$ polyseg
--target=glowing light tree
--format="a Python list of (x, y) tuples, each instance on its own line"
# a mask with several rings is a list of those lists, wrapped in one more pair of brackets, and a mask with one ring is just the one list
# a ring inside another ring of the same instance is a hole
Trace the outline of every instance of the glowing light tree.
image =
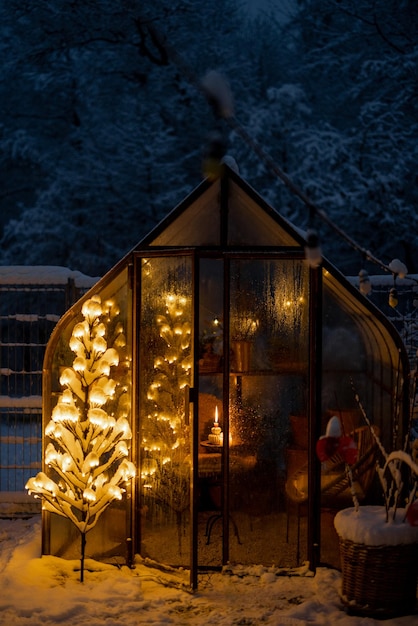
[(121, 500), (127, 484), (135, 475), (135, 466), (128, 460), (131, 429), (127, 418), (130, 406), (129, 387), (113, 379), (111, 374), (119, 364), (121, 354), (126, 344), (122, 324), (117, 322), (118, 308), (112, 300), (102, 304), (99, 296), (94, 296), (85, 302), (82, 308), (83, 321), (74, 326), (68, 347), (76, 354), (72, 367), (67, 368), (61, 373), (60, 384), (64, 389), (53, 410), (50, 422), (46, 425), (45, 435), (50, 440), (45, 449), (44, 461), (50, 470), (48, 475), (42, 471), (27, 481), (26, 488), (31, 494), (43, 500), (43, 508), (69, 519), (81, 533), (81, 555), (80, 582), (84, 581), (84, 567), (86, 535), (96, 524), (100, 516), (113, 501)]
[(159, 336), (155, 345), (154, 367), (151, 371), (147, 394), (147, 418), (143, 426), (143, 460), (141, 474), (144, 486), (152, 492), (152, 497), (175, 514), (178, 530), (179, 549), (181, 553), (181, 522), (183, 514), (189, 507), (190, 497), (190, 426), (186, 423), (185, 408), (185, 387), (190, 385), (192, 361), (191, 344), (190, 303), (185, 296), (170, 293), (165, 296), (165, 311), (155, 317), (156, 327)]

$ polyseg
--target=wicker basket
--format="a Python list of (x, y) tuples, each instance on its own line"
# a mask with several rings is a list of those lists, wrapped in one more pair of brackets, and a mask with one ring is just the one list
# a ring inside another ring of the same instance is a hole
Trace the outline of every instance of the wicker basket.
[(396, 616), (415, 614), (417, 607), (418, 544), (418, 543), (393, 546), (368, 546), (340, 538), (340, 549), (342, 572), (342, 600), (351, 614), (380, 618), (388, 618)]

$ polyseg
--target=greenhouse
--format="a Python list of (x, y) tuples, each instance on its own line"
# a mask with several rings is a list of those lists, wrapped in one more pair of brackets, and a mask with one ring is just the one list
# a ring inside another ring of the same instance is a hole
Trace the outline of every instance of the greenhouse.
[[(359, 456), (351, 469), (357, 496), (363, 503), (375, 500), (375, 443), (363, 415), (373, 424), (387, 450), (401, 445), (407, 427), (409, 362), (399, 335), (383, 314), (324, 257), (319, 265), (306, 263), (304, 235), (270, 206), (238, 174), (227, 167), (217, 181), (204, 181), (60, 319), (47, 346), (43, 378), (44, 474), (56, 478), (51, 452), (51, 435), (57, 436), (58, 410), (64, 399), (82, 412), (83, 390), (72, 381), (84, 366), (77, 347), (83, 332), (98, 317), (101, 329), (93, 339), (91, 351), (102, 354), (100, 373), (113, 389), (106, 404), (90, 404), (87, 415), (103, 416), (104, 432), (136, 470), (118, 474), (117, 496), (89, 530), (85, 555), (96, 559), (131, 564), (138, 557), (180, 570), (192, 587), (197, 588), (199, 573), (231, 564), (262, 564), (294, 569), (306, 561), (313, 570), (321, 563), (338, 566), (337, 538), (332, 524), (336, 511), (351, 505), (351, 492), (343, 462), (321, 463), (314, 450), (331, 417), (339, 416), (345, 433), (356, 441)], [(76, 525), (47, 505), (43, 513), (43, 553), (72, 558), (79, 556), (79, 540)], [(84, 496), (93, 500), (107, 479), (105, 462), (103, 475), (96, 474)], [(72, 446), (80, 450), (87, 445), (84, 440)], [(70, 450), (67, 472), (72, 471)], [(90, 456), (91, 466), (100, 461)]]

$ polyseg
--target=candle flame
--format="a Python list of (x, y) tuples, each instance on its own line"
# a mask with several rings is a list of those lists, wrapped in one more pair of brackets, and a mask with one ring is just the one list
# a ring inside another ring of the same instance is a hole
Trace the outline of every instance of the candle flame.
[(215, 410), (215, 425), (218, 425), (219, 418), (218, 415), (218, 408), (216, 405)]

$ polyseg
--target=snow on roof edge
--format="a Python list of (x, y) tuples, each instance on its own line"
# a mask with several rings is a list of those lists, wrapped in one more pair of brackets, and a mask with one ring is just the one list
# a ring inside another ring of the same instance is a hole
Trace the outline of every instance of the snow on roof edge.
[(5, 285), (49, 285), (47, 284), (59, 285), (66, 284), (71, 278), (77, 287), (90, 288), (98, 281), (100, 277), (91, 277), (84, 274), (79, 271), (59, 266), (0, 266), (0, 284)]

